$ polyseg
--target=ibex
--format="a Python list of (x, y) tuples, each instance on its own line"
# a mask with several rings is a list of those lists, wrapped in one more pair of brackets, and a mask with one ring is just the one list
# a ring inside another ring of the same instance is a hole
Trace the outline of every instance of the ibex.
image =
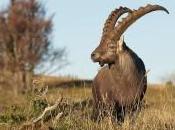
[[(114, 116), (117, 121), (124, 121), (125, 111), (131, 108), (131, 111), (135, 111), (141, 102), (143, 98), (147, 88), (147, 78), (146, 73), (145, 66), (141, 58), (125, 44), (122, 34), (125, 32), (128, 27), (141, 17), (151, 12), (159, 10), (166, 11), (164, 12), (169, 13), (167, 9), (159, 5), (148, 5), (145, 7), (141, 7), (137, 10), (132, 10), (126, 7), (120, 7), (119, 9), (115, 9), (109, 16), (104, 25), (101, 41), (98, 47), (91, 53), (91, 58), (94, 62), (98, 62), (103, 68), (100, 69), (93, 82), (93, 86), (92, 90), (94, 101), (94, 119), (101, 119), (102, 111), (107, 108), (112, 106)], [(128, 15), (116, 24), (117, 20), (119, 19), (121, 15), (126, 14), (124, 13), (128, 13)]]

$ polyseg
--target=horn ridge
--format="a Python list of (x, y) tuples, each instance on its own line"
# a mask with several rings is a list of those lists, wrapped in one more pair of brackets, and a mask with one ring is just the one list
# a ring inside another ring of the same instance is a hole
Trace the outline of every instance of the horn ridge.
[(108, 18), (105, 23), (104, 26), (103, 31), (103, 35), (109, 34), (107, 33), (110, 32), (114, 29), (116, 23), (120, 16), (124, 14), (132, 11), (132, 10), (126, 7), (124, 7), (120, 6), (120, 7), (111, 12), (111, 13), (108, 17)]
[(144, 7), (140, 7), (139, 9), (132, 11), (133, 12), (129, 14), (126, 18), (122, 19), (122, 21), (115, 27), (114, 32), (113, 31), (115, 37), (114, 37), (116, 41), (118, 41), (121, 35), (125, 32), (128, 27), (140, 18), (145, 15), (151, 12), (161, 10), (161, 11), (165, 11), (168, 15), (169, 13), (169, 11), (165, 8), (163, 6), (157, 5), (152, 5), (148, 4), (148, 5)]

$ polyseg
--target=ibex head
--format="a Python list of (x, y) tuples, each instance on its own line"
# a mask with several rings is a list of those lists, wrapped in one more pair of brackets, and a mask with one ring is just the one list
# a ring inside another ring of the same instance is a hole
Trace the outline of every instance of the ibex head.
[[(115, 62), (117, 59), (117, 55), (121, 52), (122, 52), (126, 45), (125, 44), (123, 38), (121, 36), (131, 24), (132, 24), (138, 19), (148, 13), (158, 10), (162, 10), (166, 12), (167, 13), (169, 13), (167, 9), (161, 6), (157, 5), (148, 5), (145, 7), (141, 7), (137, 10), (133, 10), (133, 12), (131, 9), (124, 7), (120, 7), (120, 8), (113, 11), (112, 12), (109, 16), (104, 26), (101, 41), (98, 47), (92, 52), (91, 57), (94, 62), (100, 62), (98, 63), (102, 66), (105, 64), (110, 64), (115, 63)], [(116, 25), (117, 20), (119, 19), (121, 15), (126, 14), (124, 13), (128, 13), (128, 16), (122, 19), (123, 20)]]

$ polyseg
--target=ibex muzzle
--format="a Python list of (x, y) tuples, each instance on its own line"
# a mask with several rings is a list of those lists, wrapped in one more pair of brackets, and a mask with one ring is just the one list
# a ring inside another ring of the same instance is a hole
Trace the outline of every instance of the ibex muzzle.
[[(101, 119), (102, 114), (105, 109), (104, 107), (113, 106), (114, 111), (116, 112), (117, 120), (120, 121), (124, 121), (124, 116), (126, 109), (130, 108), (134, 112), (138, 107), (143, 98), (147, 88), (147, 78), (146, 73), (145, 66), (143, 62), (139, 56), (126, 45), (122, 36), (122, 35), (130, 25), (134, 23), (138, 19), (148, 13), (158, 10), (162, 10), (169, 14), (167, 9), (161, 6), (157, 5), (147, 5), (146, 7), (142, 7), (137, 10), (132, 10), (128, 8), (124, 7), (120, 7), (120, 8), (113, 11), (109, 16), (105, 23), (102, 36), (101, 41), (98, 47), (92, 52), (91, 57), (94, 62), (98, 62), (102, 66), (108, 64), (100, 70), (96, 76), (93, 82), (93, 86), (92, 91), (94, 99), (94, 119)], [(117, 20), (125, 13), (128, 13), (128, 16), (124, 18), (116, 25)]]

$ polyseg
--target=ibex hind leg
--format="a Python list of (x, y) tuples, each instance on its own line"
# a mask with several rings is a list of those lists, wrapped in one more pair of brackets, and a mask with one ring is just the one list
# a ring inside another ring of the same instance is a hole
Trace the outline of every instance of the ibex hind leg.
[(117, 107), (115, 108), (116, 110), (115, 116), (116, 114), (115, 118), (116, 116), (116, 120), (117, 124), (122, 125), (122, 123), (124, 123), (125, 116), (126, 112), (125, 107), (121, 106), (122, 107)]
[(105, 116), (104, 109), (102, 105), (97, 105), (99, 106), (95, 106), (94, 105), (93, 110), (91, 117), (91, 120), (95, 122), (101, 122), (99, 121), (103, 120), (104, 116)]
[(132, 106), (129, 116), (132, 124), (135, 124), (135, 122), (141, 111), (142, 106), (142, 102), (141, 101), (137, 102), (134, 106)]

